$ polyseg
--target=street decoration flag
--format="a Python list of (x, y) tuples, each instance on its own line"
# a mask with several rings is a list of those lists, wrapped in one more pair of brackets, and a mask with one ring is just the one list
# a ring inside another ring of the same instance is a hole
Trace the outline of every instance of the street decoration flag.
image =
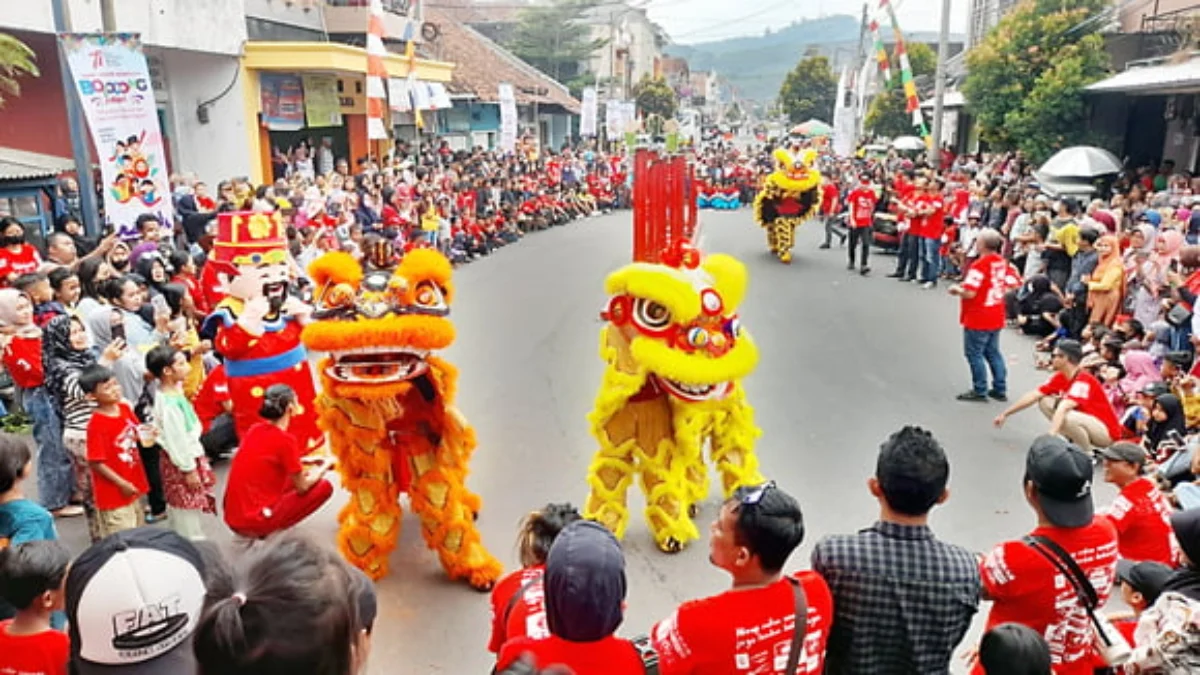
[(368, 140), (383, 140), (388, 138), (388, 126), (385, 121), (385, 116), (390, 116), (384, 83), (387, 77), (385, 59), (387, 52), (383, 42), (384, 30), (382, 0), (370, 0), (370, 8), (366, 43), (367, 61), (366, 93), (367, 101), (367, 122)]
[(885, 86), (890, 86), (891, 80), (890, 61), (881, 37), (879, 30), (879, 24), (877, 20), (870, 21), (870, 30), (872, 34), (876, 59), (879, 65), (880, 70), (884, 76)]
[(912, 72), (911, 64), (908, 57), (903, 36), (894, 9), (888, 0), (880, 0), (880, 8), (886, 11), (890, 20), (896, 44), (895, 50), (901, 69), (901, 80), (906, 101), (906, 112), (913, 115), (914, 126), (920, 129), (921, 135), (927, 146), (932, 142), (928, 129), (924, 122), (920, 109), (920, 103)]

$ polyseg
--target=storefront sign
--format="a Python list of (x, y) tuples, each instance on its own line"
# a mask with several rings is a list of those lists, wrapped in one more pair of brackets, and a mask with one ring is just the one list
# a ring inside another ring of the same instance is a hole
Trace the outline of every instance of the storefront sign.
[(305, 128), (304, 96), (301, 77), (295, 75), (271, 73), (260, 73), (260, 104), (263, 123), (272, 131), (295, 131)]
[(165, 154), (153, 87), (141, 41), (137, 34), (67, 34), (60, 36), (60, 42), (88, 124), (101, 168), (106, 223), (126, 238), (136, 236), (135, 223), (137, 217), (146, 213), (156, 214), (166, 229), (172, 228), (172, 207)]
[(597, 93), (595, 87), (587, 87), (583, 89), (582, 98), (582, 106), (580, 128), (580, 134), (585, 137), (591, 136), (595, 137), (597, 133), (598, 111)]
[(306, 119), (308, 128), (340, 127), (343, 123), (338, 93), (338, 84), (336, 76), (322, 75), (303, 75), (303, 82), (304, 102)]

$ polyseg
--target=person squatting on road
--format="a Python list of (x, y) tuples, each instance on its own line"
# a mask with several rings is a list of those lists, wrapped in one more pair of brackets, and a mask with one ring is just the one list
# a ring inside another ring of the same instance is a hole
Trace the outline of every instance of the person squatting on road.
[(996, 428), (1002, 427), (1009, 416), (1037, 404), (1042, 412), (1050, 421), (1049, 435), (1061, 434), (1085, 452), (1091, 454), (1095, 448), (1105, 448), (1121, 437), (1121, 425), (1101, 384), (1091, 373), (1081, 367), (1083, 349), (1078, 341), (1064, 339), (1057, 343), (1052, 354), (1051, 365), (1055, 372), (1048, 381), (1038, 388), (1027, 393), (994, 419)]
[[(947, 290), (950, 294), (961, 298), (960, 322), (963, 328), (965, 356), (972, 374), (972, 389), (957, 396), (959, 401), (986, 401), (989, 397), (1001, 401), (1007, 400), (1007, 371), (1004, 357), (999, 348), (1000, 333), (1005, 323), (1005, 292), (1020, 285), (1020, 280), (1014, 269), (1000, 254), (1003, 244), (1002, 236), (992, 231), (984, 231), (975, 242), (981, 256), (968, 267), (963, 283), (953, 285)], [(993, 386), (988, 390), (987, 381), (988, 368), (991, 372)]]

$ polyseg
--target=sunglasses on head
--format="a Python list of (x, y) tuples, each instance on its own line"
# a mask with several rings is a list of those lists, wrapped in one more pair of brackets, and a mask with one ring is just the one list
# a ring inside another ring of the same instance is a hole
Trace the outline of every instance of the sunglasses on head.
[(739, 489), (737, 497), (741, 505), (746, 506), (756, 505), (760, 503), (766, 493), (770, 490), (776, 488), (776, 484), (773, 480), (758, 486), (749, 486)]

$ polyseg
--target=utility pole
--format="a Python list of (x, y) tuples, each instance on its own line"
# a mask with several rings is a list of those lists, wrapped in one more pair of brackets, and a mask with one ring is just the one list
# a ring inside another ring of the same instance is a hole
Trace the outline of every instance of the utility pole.
[(929, 150), (929, 162), (935, 169), (940, 167), (946, 74), (946, 65), (948, 58), (948, 38), (950, 23), (950, 0), (943, 0), (938, 48), (938, 57), (935, 78), (935, 101), (933, 127), (933, 141), (932, 146)]
[[(863, 3), (859, 43), (854, 63), (855, 87), (856, 91), (861, 87), (865, 93), (866, 82), (859, 83), (857, 79), (863, 76), (864, 47), (868, 24), (868, 3)], [(862, 128), (862, 121), (863, 113), (860, 99), (855, 91), (852, 95), (854, 102), (854, 116), (853, 147), (857, 148), (860, 132)]]
[[(101, 233), (102, 227), (97, 206), (97, 198), (89, 151), (87, 130), (74, 81), (71, 75), (66, 53), (58, 44), (59, 66), (67, 113), (70, 139), (80, 198), (85, 231), (88, 235), (95, 236)], [(71, 23), (66, 4), (68, 0), (52, 0), (53, 18), (56, 32), (60, 34), (71, 32)]]

